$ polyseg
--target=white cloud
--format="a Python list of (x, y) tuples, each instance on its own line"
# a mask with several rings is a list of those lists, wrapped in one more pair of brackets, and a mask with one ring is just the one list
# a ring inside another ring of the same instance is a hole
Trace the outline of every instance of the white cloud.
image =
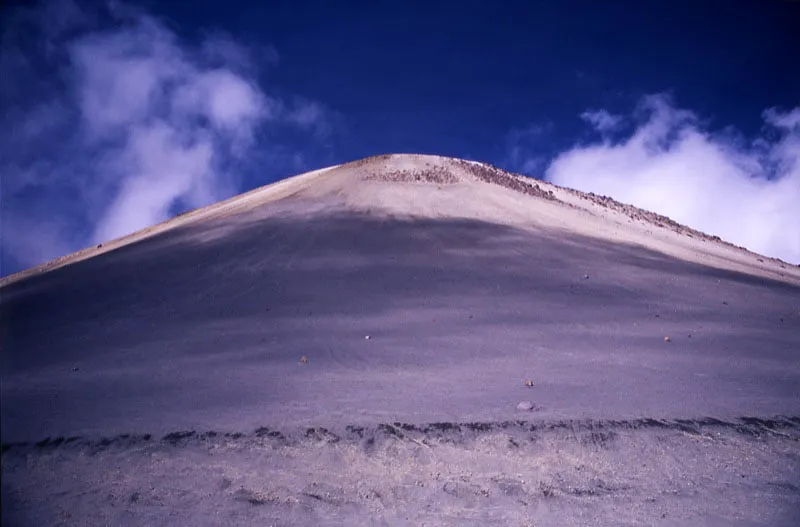
[(192, 206), (199, 206), (219, 198), (226, 193), (222, 182), (214, 172), (214, 143), (209, 133), (202, 137), (193, 137), (191, 144), (185, 144), (181, 133), (164, 122), (157, 122), (151, 125), (138, 126), (131, 132), (120, 164), (126, 173), (119, 191), (96, 228), (94, 235), (94, 243), (105, 241), (151, 225), (168, 217), (171, 206), (180, 199)]
[[(0, 114), (19, 125), (0, 135), (0, 171), (4, 176), (4, 203), (8, 206), (3, 231), (23, 229), (31, 235), (7, 240), (5, 250), (21, 265), (30, 266), (88, 245), (117, 237), (167, 219), (178, 210), (203, 206), (238, 192), (235, 168), (240, 166), (255, 145), (258, 130), (265, 126), (289, 126), (316, 134), (319, 129), (330, 131), (332, 117), (325, 107), (313, 101), (290, 105), (263, 92), (257, 81), (257, 63), (278, 61), (273, 49), (261, 48), (262, 56), (253, 58), (250, 51), (229, 37), (216, 33), (194, 44), (185, 41), (159, 21), (133, 6), (116, 2), (91, 13), (68, 0), (50, 2), (36, 9), (17, 9), (4, 21), (0, 68), (3, 77), (19, 79), (32, 93), (10, 85), (2, 87)], [(52, 210), (46, 222), (41, 211)]]
[(615, 130), (618, 127), (622, 120), (620, 116), (610, 114), (607, 110), (600, 110), (583, 112), (580, 117), (585, 121), (594, 127), (597, 131), (602, 133)]
[(784, 113), (769, 109), (764, 115), (770, 138), (760, 138), (749, 146), (703, 129), (692, 112), (675, 108), (666, 96), (651, 96), (644, 99), (636, 113), (647, 117), (630, 137), (616, 143), (607, 140), (587, 146), (578, 146), (557, 156), (548, 167), (545, 178), (557, 184), (603, 195), (668, 216), (679, 222), (766, 255), (778, 257), (793, 263), (800, 263), (800, 108)]
[(172, 109), (182, 114), (192, 114), (198, 112), (207, 117), (214, 128), (231, 134), (237, 130), (249, 130), (252, 126), (253, 122), (261, 118), (276, 119), (274, 108), (277, 102), (263, 96), (253, 84), (233, 73), (222, 68), (210, 71), (194, 73), (180, 86), (172, 100)]
[[(276, 117), (267, 110), (276, 104), (259, 89), (253, 80), (225, 67), (209, 68), (194, 50), (182, 45), (175, 35), (154, 19), (139, 13), (133, 21), (111, 31), (92, 33), (75, 40), (69, 47), (81, 122), (86, 128), (89, 146), (111, 148), (117, 159), (103, 167), (117, 178), (117, 193), (110, 201), (95, 228), (91, 243), (97, 243), (130, 233), (168, 218), (174, 206), (195, 208), (220, 199), (234, 191), (224, 165), (231, 158), (240, 157), (251, 143), (254, 129), (265, 121)], [(224, 44), (223, 58), (233, 53), (232, 42), (216, 39)], [(203, 43), (205, 53), (213, 53), (211, 42)]]
[(187, 65), (182, 59), (170, 33), (150, 20), (146, 20), (137, 27), (128, 28), (105, 34), (91, 34), (76, 41), (68, 48), (83, 123), (88, 126), (90, 132), (100, 135), (118, 131), (136, 123), (149, 114), (158, 97), (164, 96), (165, 85), (186, 75)]
[(800, 125), (800, 108), (796, 108), (792, 111), (787, 113), (781, 113), (772, 107), (764, 112), (764, 118), (771, 125), (788, 130), (796, 130)]

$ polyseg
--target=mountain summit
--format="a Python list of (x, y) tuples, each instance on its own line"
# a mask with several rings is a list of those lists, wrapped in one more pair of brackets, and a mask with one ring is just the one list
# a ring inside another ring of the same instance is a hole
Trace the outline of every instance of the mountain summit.
[(0, 286), (51, 269), (100, 254), (153, 236), (168, 230), (222, 218), (249, 222), (260, 217), (341, 215), (354, 213), (374, 218), (437, 219), (458, 219), (480, 221), (531, 231), (581, 235), (616, 243), (631, 244), (692, 262), (800, 284), (800, 272), (793, 266), (774, 259), (759, 256), (677, 223), (666, 217), (614, 201), (607, 197), (584, 193), (508, 172), (484, 163), (431, 155), (395, 154), (376, 156), (299, 175), (184, 214), (160, 224), (107, 243), (90, 248), (0, 280)]

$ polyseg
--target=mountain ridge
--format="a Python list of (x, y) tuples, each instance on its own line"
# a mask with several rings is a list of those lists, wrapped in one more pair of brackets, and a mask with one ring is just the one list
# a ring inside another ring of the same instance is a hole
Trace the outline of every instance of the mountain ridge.
[(774, 258), (766, 257), (679, 223), (665, 216), (616, 201), (609, 197), (586, 193), (510, 172), (486, 163), (433, 155), (411, 154), (381, 154), (300, 174), (262, 186), (213, 204), (186, 212), (125, 236), (86, 248), (0, 279), (0, 288), (146, 239), (172, 229), (217, 217), (241, 213), (292, 198), (318, 202), (327, 200), (330, 207), (373, 214), (415, 218), (473, 218), (516, 227), (562, 230), (646, 247), (667, 255), (698, 263), (800, 285), (800, 267)]

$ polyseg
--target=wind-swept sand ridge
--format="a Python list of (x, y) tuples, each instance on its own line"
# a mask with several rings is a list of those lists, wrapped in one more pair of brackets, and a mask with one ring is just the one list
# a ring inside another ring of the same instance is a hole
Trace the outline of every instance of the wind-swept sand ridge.
[[(4, 512), (21, 524), (72, 522), (128, 524), (178, 523), (399, 524), (658, 524), (691, 523), (796, 524), (799, 500), (800, 291), (797, 268), (732, 247), (645, 213), (469, 162), (426, 156), (377, 157), (302, 176), (187, 215), (114, 250), (5, 285), (2, 290), (2, 431)], [(532, 401), (532, 412), (517, 411), (519, 401)]]

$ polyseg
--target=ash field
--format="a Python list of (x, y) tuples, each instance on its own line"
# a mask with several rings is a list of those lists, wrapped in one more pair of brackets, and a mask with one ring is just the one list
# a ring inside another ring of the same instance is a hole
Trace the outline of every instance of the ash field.
[(2, 318), (2, 522), (6, 525), (794, 525), (800, 524), (800, 267), (754, 254), (646, 211), (508, 173), (485, 164), (432, 156), (389, 154), (300, 175), (2, 280), (0, 287)]

